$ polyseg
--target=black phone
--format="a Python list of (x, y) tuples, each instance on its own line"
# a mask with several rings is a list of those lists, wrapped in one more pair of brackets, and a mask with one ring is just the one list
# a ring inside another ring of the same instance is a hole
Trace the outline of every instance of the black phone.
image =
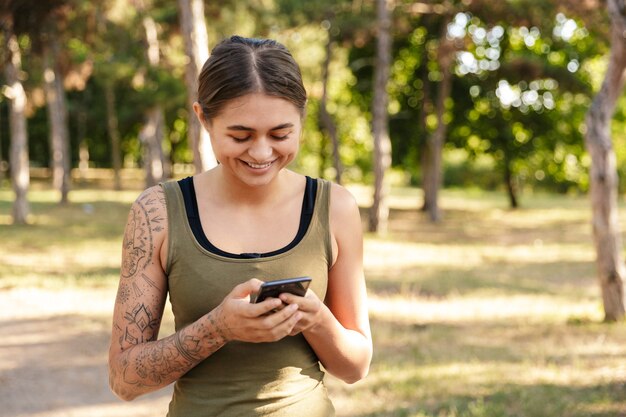
[(305, 295), (311, 281), (311, 277), (305, 276), (300, 277), (276, 280), (263, 283), (258, 293), (251, 296), (251, 303), (259, 303), (270, 297), (276, 298), (283, 293), (289, 293), (300, 296), (304, 296)]

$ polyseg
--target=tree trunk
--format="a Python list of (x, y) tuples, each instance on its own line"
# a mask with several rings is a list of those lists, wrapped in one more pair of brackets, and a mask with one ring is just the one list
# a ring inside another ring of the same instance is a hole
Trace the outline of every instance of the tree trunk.
[(121, 159), (120, 138), (118, 126), (118, 121), (115, 104), (115, 95), (113, 82), (107, 81), (104, 86), (107, 115), (107, 126), (109, 138), (111, 143), (112, 163), (114, 175), (114, 188), (118, 191), (122, 189), (121, 180)]
[(157, 106), (148, 111), (145, 123), (139, 134), (139, 138), (144, 148), (143, 156), (144, 166), (146, 173), (146, 187), (150, 187), (164, 180), (164, 158), (161, 145), (163, 137), (163, 112), (161, 108)]
[(45, 90), (50, 130), (49, 135), (50, 141), (52, 178), (53, 188), (59, 191), (61, 204), (67, 204), (71, 181), (69, 139), (67, 108), (63, 83), (63, 78), (60, 72), (57, 60), (59, 55), (58, 36), (50, 32), (47, 37), (44, 49), (44, 70)]
[(376, 0), (378, 31), (376, 61), (374, 75), (374, 87), (372, 117), (372, 125), (374, 144), (374, 184), (373, 203), (370, 210), (369, 223), (369, 231), (383, 234), (387, 233), (389, 210), (387, 199), (388, 190), (384, 180), (385, 174), (391, 164), (391, 143), (388, 128), (388, 114), (387, 109), (388, 101), (387, 84), (389, 77), (391, 57), (391, 18), (387, 0)]
[(83, 95), (83, 100), (79, 109), (77, 109), (76, 117), (77, 133), (77, 140), (79, 144), (79, 160), (78, 165), (81, 182), (86, 180), (89, 168), (89, 150), (86, 138), (87, 112), (84, 97), (89, 93), (85, 92)]
[(328, 86), (329, 70), (332, 54), (332, 38), (329, 29), (328, 34), (328, 39), (326, 45), (326, 54), (322, 70), (322, 83), (323, 87), (321, 100), (320, 101), (319, 118), (320, 122), (330, 137), (332, 146), (333, 164), (335, 171), (335, 179), (336, 183), (341, 184), (341, 179), (343, 171), (343, 167), (340, 159), (339, 146), (336, 124), (327, 110), (327, 90)]
[[(139, 134), (140, 140), (144, 147), (144, 167), (146, 175), (146, 187), (150, 187), (164, 180), (165, 176), (165, 172), (164, 168), (165, 162), (162, 145), (164, 134), (164, 119), (162, 107), (157, 104), (147, 111), (145, 116), (146, 121)], [(145, 31), (145, 37), (147, 45), (147, 57), (150, 67), (159, 67), (160, 57), (158, 34), (156, 24), (150, 16), (146, 14), (143, 18), (143, 23)], [(138, 2), (139, 9), (141, 13), (145, 13), (145, 9), (142, 2)]]
[(22, 84), (19, 78), (19, 74), (21, 70), (21, 55), (17, 38), (13, 31), (13, 16), (7, 13), (0, 15), (2, 22), (4, 48), (6, 56), (5, 69), (5, 75), (7, 87), (5, 94), (9, 99), (9, 120), (11, 141), (10, 146), (10, 168), (12, 185), (15, 195), (12, 214), (14, 224), (26, 224), (28, 215), (30, 210), (27, 195), (30, 182), (27, 125), (25, 111), (27, 98)]
[[(8, 167), (8, 162), (5, 161), (5, 156), (3, 152), (3, 143), (4, 139), (1, 132), (0, 133), (0, 186), (1, 186), (5, 178), (5, 171)], [(0, 106), (0, 126), (3, 126), (4, 121), (2, 115), (2, 110)]]
[[(427, 69), (423, 71), (422, 78), (423, 104), (419, 110), (418, 123), (419, 131), (425, 139), (420, 144), (420, 155), (422, 190), (424, 193), (424, 184), (429, 182), (429, 176), (432, 171), (430, 165), (433, 158), (430, 156), (429, 151), (427, 131), (428, 131), (426, 120), (428, 115), (428, 111), (432, 108), (431, 93), (431, 82), (428, 76), (430, 70)], [(428, 202), (424, 196), (421, 211), (425, 212), (429, 212)], [(424, 48), (423, 54), (422, 58), (423, 62), (428, 62), (429, 57), (428, 48)]]
[(454, 48), (451, 42), (447, 38), (447, 25), (445, 23), (438, 50), (438, 58), (440, 70), (443, 75), (438, 87), (436, 103), (435, 107), (437, 122), (437, 126), (434, 132), (427, 138), (425, 158), (429, 158), (428, 162), (424, 165), (423, 183), (424, 201), (424, 207), (428, 214), (431, 221), (436, 222), (441, 221), (441, 214), (438, 202), (439, 191), (443, 182), (443, 171), (442, 154), (447, 132), (447, 124), (445, 121), (445, 103), (450, 95), (452, 82), (452, 67), (454, 60)]
[(610, 132), (611, 121), (615, 108), (616, 102), (622, 91), (626, 66), (626, 5), (624, 0), (608, 0), (607, 5), (611, 19), (611, 49), (608, 67), (600, 90), (594, 99), (586, 116), (586, 129), (585, 139), (586, 147), (591, 157), (590, 180), (590, 192), (592, 207), (592, 223), (596, 255), (597, 271), (603, 299), (605, 317), (606, 321), (623, 320), (625, 313), (623, 281), (626, 272), (622, 255), (622, 246), (617, 208), (618, 178), (616, 168), (616, 160)]
[(185, 77), (188, 95), (188, 139), (192, 148), (194, 159), (194, 165), (196, 173), (202, 172), (216, 165), (215, 157), (211, 148), (208, 132), (202, 127), (193, 110), (193, 103), (197, 100), (198, 76), (209, 54), (208, 38), (204, 14), (204, 5), (202, 0), (178, 0), (181, 28), (186, 54), (189, 59), (186, 66)]
[(509, 157), (505, 151), (504, 170), (504, 179), (507, 190), (508, 198), (509, 196), (510, 207), (514, 209), (518, 208), (517, 188), (515, 184), (515, 179), (511, 167), (511, 162)]

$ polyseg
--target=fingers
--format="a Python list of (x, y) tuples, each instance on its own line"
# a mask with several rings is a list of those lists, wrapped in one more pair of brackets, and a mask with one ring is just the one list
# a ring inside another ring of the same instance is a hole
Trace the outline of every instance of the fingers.
[(297, 304), (299, 308), (300, 318), (290, 333), (291, 337), (303, 332), (304, 332), (316, 326), (320, 322), (322, 315), (323, 304), (321, 301), (313, 291), (309, 290), (304, 298), (287, 293), (280, 294), (279, 297), (285, 304), (290, 305)]
[(321, 302), (315, 293), (310, 289), (304, 297), (297, 296), (289, 293), (283, 293), (278, 296), (285, 304), (298, 304), (301, 311), (314, 312), (318, 311), (321, 306)]
[(275, 298), (268, 298), (260, 303), (250, 304), (249, 308), (247, 309), (248, 317), (256, 317), (266, 315), (271, 313), (275, 311), (282, 310), (283, 306), (283, 302), (279, 299)]
[(264, 318), (264, 325), (270, 328), (276, 327), (293, 322), (293, 324), (297, 323), (297, 322), (301, 315), (298, 311), (298, 304), (292, 304), (287, 306), (279, 311), (269, 315)]
[[(278, 311), (258, 318), (254, 331), (251, 335), (255, 342), (268, 342), (280, 340), (290, 334), (301, 318), (301, 314), (298, 310), (297, 304), (292, 304)], [(273, 299), (279, 302), (281, 300)]]
[(269, 330), (270, 334), (278, 340), (290, 334), (301, 318), (302, 313), (298, 311), (298, 304), (291, 304), (280, 311), (270, 315), (265, 318), (266, 324), (270, 326)]
[(250, 304), (250, 294), (259, 291), (263, 281), (256, 279), (252, 279), (234, 287), (230, 294), (225, 299), (222, 305), (226, 315), (229, 329), (233, 334), (234, 339), (251, 342), (270, 342), (279, 340), (291, 334), (299, 334), (298, 324), (306, 314), (300, 310), (300, 304), (305, 302), (314, 306), (317, 299), (313, 294), (312, 304), (306, 298), (285, 294), (278, 298), (269, 298), (259, 303)]
[(258, 292), (260, 288), (263, 283), (263, 281), (253, 278), (234, 287), (230, 294), (233, 297), (240, 298), (244, 298), (248, 297), (251, 293)]

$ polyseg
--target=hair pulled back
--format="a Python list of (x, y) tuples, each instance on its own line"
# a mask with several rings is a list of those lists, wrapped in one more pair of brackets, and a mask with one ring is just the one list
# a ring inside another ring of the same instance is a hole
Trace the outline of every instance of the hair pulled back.
[(232, 100), (251, 93), (261, 93), (285, 99), (295, 105), (304, 117), (307, 98), (301, 75), (300, 68), (286, 47), (278, 42), (268, 39), (256, 39), (233, 36), (219, 43), (212, 51), (210, 56), (204, 65), (199, 76), (198, 101), (203, 111), (204, 118), (208, 121), (217, 116), (227, 103)]

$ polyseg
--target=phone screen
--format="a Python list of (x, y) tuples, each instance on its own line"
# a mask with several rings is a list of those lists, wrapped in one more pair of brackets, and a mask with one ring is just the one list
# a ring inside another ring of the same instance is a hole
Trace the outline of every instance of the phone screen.
[(251, 303), (258, 303), (270, 297), (277, 298), (282, 293), (289, 293), (300, 296), (304, 296), (311, 281), (311, 277), (305, 276), (303, 277), (291, 278), (265, 282), (263, 283), (259, 292), (251, 297)]

